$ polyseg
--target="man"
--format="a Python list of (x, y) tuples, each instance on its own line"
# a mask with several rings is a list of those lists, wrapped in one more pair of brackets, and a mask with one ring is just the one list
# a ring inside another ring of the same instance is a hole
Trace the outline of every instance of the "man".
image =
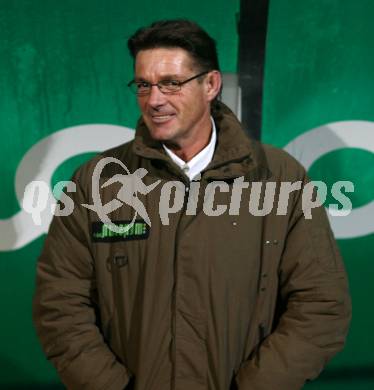
[[(266, 212), (247, 210), (257, 184), (276, 184), (275, 193), (280, 199), (280, 183), (299, 183), (306, 189), (307, 179), (303, 168), (283, 151), (259, 145), (245, 135), (237, 119), (227, 107), (217, 101), (221, 83), (215, 43), (209, 35), (193, 22), (183, 20), (160, 21), (136, 32), (127, 43), (135, 62), (135, 78), (129, 85), (135, 90), (142, 116), (138, 124), (134, 141), (103, 153), (79, 169), (74, 179), (77, 186), (74, 196), (75, 208), (70, 217), (54, 217), (37, 270), (37, 285), (34, 300), (34, 321), (46, 355), (54, 364), (62, 380), (69, 389), (206, 390), (296, 390), (318, 375), (329, 360), (343, 346), (350, 318), (350, 303), (345, 272), (323, 208), (313, 207), (311, 219), (304, 216), (302, 191), (290, 191), (285, 212), (277, 214), (277, 206)], [(121, 173), (117, 159), (132, 173), (141, 168), (148, 170), (141, 180), (153, 190), (138, 198), (145, 206), (151, 225), (138, 218), (133, 208), (125, 204), (109, 213), (112, 226), (127, 228), (111, 233), (94, 211), (81, 205), (94, 203), (93, 177), (96, 166), (105, 158), (110, 158), (101, 173), (99, 191), (103, 205), (115, 199), (120, 190), (111, 179)], [(261, 192), (263, 211), (267, 201)], [(130, 228), (135, 220), (140, 230)]]

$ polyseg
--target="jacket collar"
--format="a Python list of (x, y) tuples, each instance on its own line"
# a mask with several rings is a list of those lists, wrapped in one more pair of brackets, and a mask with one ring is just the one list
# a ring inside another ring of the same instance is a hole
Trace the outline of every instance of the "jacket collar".
[[(270, 175), (264, 152), (260, 143), (249, 138), (243, 130), (239, 121), (229, 108), (221, 102), (218, 102), (217, 106), (212, 113), (217, 129), (217, 143), (215, 152), (212, 160), (208, 166), (202, 173), (206, 172), (210, 179), (230, 179), (242, 176), (252, 180), (267, 177)], [(133, 146), (134, 153), (144, 158), (162, 160), (170, 164), (170, 158), (165, 152), (161, 142), (152, 139), (146, 126), (141, 118), (137, 125), (135, 138)]]

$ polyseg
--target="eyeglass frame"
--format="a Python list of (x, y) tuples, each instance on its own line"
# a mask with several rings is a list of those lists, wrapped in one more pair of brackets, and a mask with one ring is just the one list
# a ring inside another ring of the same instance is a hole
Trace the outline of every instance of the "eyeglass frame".
[[(150, 83), (146, 81), (137, 81), (134, 79), (130, 81), (127, 85), (137, 96), (146, 96), (150, 94), (153, 86), (157, 86), (161, 93), (166, 94), (171, 94), (176, 93), (180, 91), (182, 86), (187, 83), (210, 72), (211, 71), (204, 71), (183, 81), (175, 80), (167, 80), (169, 79), (162, 80), (157, 83)], [(159, 84), (165, 81), (171, 81), (178, 82), (178, 89), (174, 91), (162, 91), (161, 89), (162, 85)], [(136, 91), (134, 91), (131, 87), (131, 86), (136, 83), (145, 83), (149, 84), (149, 91), (146, 93), (140, 93), (140, 94)]]

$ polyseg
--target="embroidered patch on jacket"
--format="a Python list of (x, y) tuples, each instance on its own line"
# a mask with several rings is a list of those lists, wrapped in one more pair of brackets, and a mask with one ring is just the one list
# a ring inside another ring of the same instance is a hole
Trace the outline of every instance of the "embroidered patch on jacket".
[(122, 232), (118, 232), (112, 231), (108, 225), (102, 222), (93, 222), (92, 224), (91, 237), (94, 242), (100, 242), (105, 243), (122, 241), (139, 240), (148, 239), (150, 229), (146, 222), (142, 220), (128, 221), (111, 221), (114, 225), (123, 230)]

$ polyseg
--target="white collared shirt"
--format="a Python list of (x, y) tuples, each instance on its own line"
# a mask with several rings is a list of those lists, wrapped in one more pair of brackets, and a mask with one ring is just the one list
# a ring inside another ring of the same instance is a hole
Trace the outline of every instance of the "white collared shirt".
[(189, 161), (185, 162), (163, 144), (164, 149), (174, 162), (182, 169), (185, 174), (189, 177), (190, 181), (194, 179), (204, 168), (206, 168), (211, 161), (212, 160), (216, 144), (216, 137), (217, 139), (215, 123), (211, 116), (212, 129), (212, 133), (208, 145), (203, 149)]

